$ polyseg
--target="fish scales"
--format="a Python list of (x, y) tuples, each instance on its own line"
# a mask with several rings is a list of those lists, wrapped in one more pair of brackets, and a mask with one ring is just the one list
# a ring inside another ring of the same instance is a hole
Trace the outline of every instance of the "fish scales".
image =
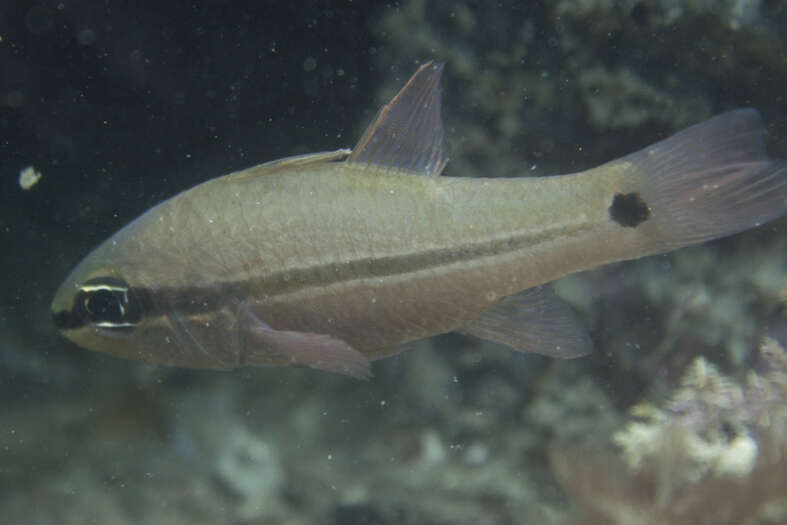
[[(557, 184), (555, 179), (472, 179), (441, 177), (415, 177), (410, 173), (387, 172), (370, 176), (368, 167), (329, 164), (321, 168), (292, 172), (275, 179), (263, 177), (222, 184), (220, 179), (195, 189), (185, 205), (177, 198), (151, 212), (151, 238), (161, 240), (160, 253), (167, 253), (171, 272), (158, 275), (159, 286), (194, 296), (196, 282), (215, 291), (214, 310), (237, 298), (271, 309), (270, 321), (289, 330), (321, 330), (333, 323), (341, 337), (374, 357), (374, 350), (404, 341), (418, 338), (430, 333), (449, 331), (476, 317), (497, 299), (575, 271), (579, 260), (589, 268), (608, 261), (616, 255), (608, 249), (592, 251), (586, 247), (610, 233), (605, 209), (600, 205), (615, 183), (613, 170), (602, 185), (597, 177), (591, 184)], [(146, 252), (131, 238), (128, 243), (129, 257)], [(375, 320), (390, 318), (400, 321), (388, 331)], [(192, 255), (208, 245), (212, 249), (196, 258)]]
[(658, 253), (740, 231), (780, 217), (787, 211), (787, 165), (767, 157), (762, 146), (763, 126), (755, 110), (736, 110), (692, 127), (650, 147), (586, 172), (539, 178), (459, 178), (438, 176), (446, 163), (439, 100), (440, 64), (423, 65), (393, 100), (380, 111), (355, 148), (283, 159), (205, 182), (158, 205), (103, 243), (74, 270), (53, 299), (53, 318), (65, 336), (85, 347), (159, 364), (224, 369), (247, 365), (298, 364), (359, 377), (369, 376), (369, 361), (395, 353), (408, 341), (457, 330), (526, 351), (558, 357), (576, 357), (590, 351), (591, 341), (573, 313), (542, 285), (567, 274), (613, 262)]

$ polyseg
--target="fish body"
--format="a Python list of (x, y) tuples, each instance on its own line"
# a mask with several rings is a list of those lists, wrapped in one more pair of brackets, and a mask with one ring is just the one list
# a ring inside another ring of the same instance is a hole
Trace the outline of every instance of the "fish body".
[(442, 65), (424, 64), (364, 134), (356, 148), (283, 159), (205, 182), (156, 206), (103, 243), (75, 269), (57, 293), (52, 306), (55, 323), (67, 337), (84, 347), (142, 361), (178, 366), (225, 369), (247, 365), (298, 364), (359, 377), (369, 375), (369, 362), (395, 353), (403, 343), (458, 329), (524, 351), (574, 358), (591, 350), (590, 340), (569, 309), (541, 285), (568, 274), (612, 262), (657, 253), (743, 230), (783, 215), (787, 209), (787, 166), (766, 157), (761, 145), (762, 126), (755, 110), (737, 110), (693, 127), (651, 147), (586, 172), (541, 178), (462, 178), (439, 176), (446, 162), (440, 116), (439, 81)]

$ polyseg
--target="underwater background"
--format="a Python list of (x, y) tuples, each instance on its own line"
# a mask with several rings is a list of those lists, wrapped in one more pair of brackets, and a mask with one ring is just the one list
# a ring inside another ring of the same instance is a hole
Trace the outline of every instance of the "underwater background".
[[(776, 0), (560, 0), (552, 2), (431, 2), (415, 0), (371, 6), (360, 2), (119, 2), (111, 0), (4, 0), (0, 10), (0, 522), (40, 524), (425, 524), (682, 523), (779, 524), (787, 521), (787, 218), (723, 240), (567, 277), (554, 286), (578, 311), (594, 338), (595, 354), (569, 362), (516, 354), (505, 348), (452, 333), (417, 343), (413, 350), (375, 363), (368, 382), (297, 368), (256, 368), (224, 373), (140, 365), (79, 349), (58, 336), (50, 321), (49, 302), (60, 281), (94, 246), (159, 201), (212, 177), (288, 155), (352, 146), (378, 110), (425, 60), (445, 60), (443, 111), (451, 159), (445, 174), (468, 176), (535, 176), (586, 169), (644, 147), (686, 126), (735, 107), (757, 107), (766, 121), (770, 153), (787, 159), (787, 2)], [(20, 187), (19, 173), (29, 165), (42, 175), (36, 184)]]

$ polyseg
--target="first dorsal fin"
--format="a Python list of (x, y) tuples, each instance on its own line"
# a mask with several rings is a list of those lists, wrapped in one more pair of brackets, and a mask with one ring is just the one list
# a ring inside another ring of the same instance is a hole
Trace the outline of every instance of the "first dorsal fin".
[(439, 175), (448, 160), (445, 150), (443, 125), (441, 120), (440, 79), (444, 64), (430, 61), (420, 67), (406, 84), (390, 102), (381, 108), (375, 120), (366, 130), (349, 157), (347, 162), (371, 164), (407, 170), (427, 175)]
[(233, 181), (237, 181), (269, 175), (293, 169), (306, 167), (312, 165), (339, 161), (343, 160), (349, 156), (351, 150), (345, 149), (340, 149), (335, 151), (321, 152), (292, 156), (260, 164), (228, 175), (227, 178)]

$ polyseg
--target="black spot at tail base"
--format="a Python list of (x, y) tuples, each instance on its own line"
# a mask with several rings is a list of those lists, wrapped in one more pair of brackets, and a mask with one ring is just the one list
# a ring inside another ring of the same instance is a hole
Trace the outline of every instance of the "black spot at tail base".
[(609, 213), (612, 220), (624, 227), (635, 227), (649, 219), (650, 215), (650, 211), (646, 202), (642, 199), (638, 193), (629, 193), (627, 194), (616, 194), (609, 209)]

